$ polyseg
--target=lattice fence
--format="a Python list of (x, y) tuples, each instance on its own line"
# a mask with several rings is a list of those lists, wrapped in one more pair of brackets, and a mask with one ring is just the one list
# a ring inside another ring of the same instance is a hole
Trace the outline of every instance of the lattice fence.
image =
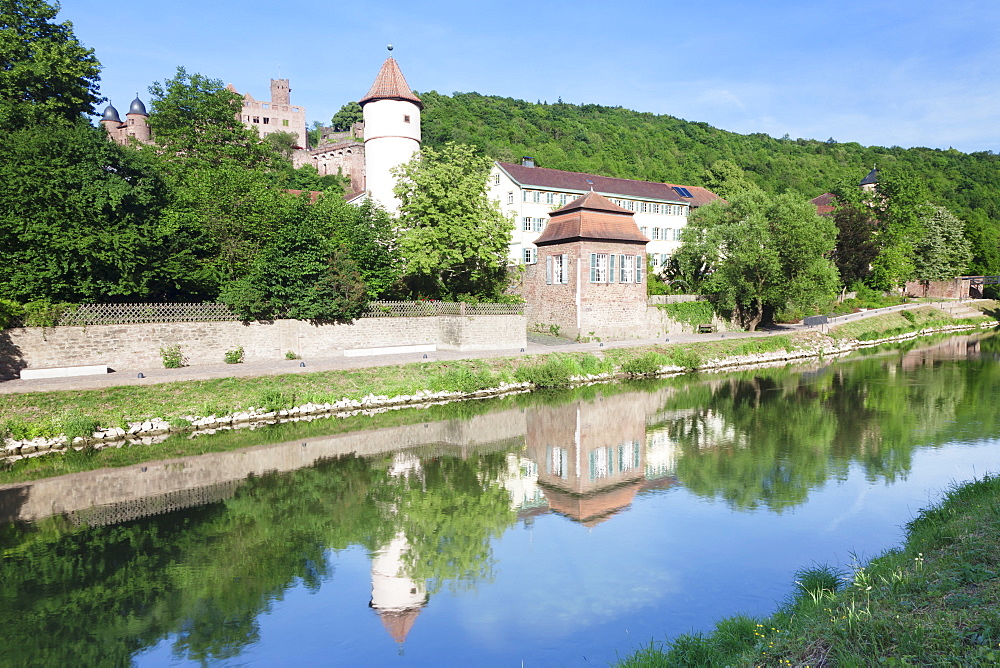
[(523, 304), (507, 304), (485, 303), (471, 304), (456, 302), (428, 301), (407, 302), (385, 301), (375, 301), (370, 303), (366, 312), (360, 317), (416, 317), (442, 315), (522, 315), (524, 308)]
[(192, 322), (238, 321), (239, 317), (232, 313), (227, 305), (219, 303), (151, 303), (147, 304), (83, 304), (60, 315), (56, 325), (63, 326), (76, 326)]
[[(223, 303), (151, 303), (147, 304), (83, 304), (65, 311), (58, 318), (56, 326), (81, 326), (138, 324), (184, 322), (216, 322), (241, 320)], [(497, 304), (491, 303), (469, 304), (454, 302), (424, 301), (413, 302), (377, 301), (371, 302), (361, 317), (421, 317), (441, 315), (519, 315), (523, 313), (523, 304)]]

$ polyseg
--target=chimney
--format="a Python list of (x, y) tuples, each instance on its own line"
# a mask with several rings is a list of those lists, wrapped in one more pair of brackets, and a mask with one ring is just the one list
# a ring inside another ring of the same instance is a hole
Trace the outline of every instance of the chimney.
[(529, 156), (522, 156), (522, 166), (529, 167), (535, 167), (534, 157)]

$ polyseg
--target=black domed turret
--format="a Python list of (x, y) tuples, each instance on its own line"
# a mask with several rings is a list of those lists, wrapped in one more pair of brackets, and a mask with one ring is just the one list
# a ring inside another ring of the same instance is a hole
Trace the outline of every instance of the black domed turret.
[(141, 100), (137, 96), (132, 102), (129, 109), (128, 114), (135, 114), (148, 115), (145, 107)]
[(103, 112), (102, 121), (111, 121), (121, 123), (120, 117), (118, 112), (116, 108), (109, 104)]

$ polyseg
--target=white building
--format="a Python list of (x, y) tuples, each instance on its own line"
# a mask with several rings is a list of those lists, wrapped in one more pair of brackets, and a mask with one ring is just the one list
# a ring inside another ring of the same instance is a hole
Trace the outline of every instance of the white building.
[(536, 167), (531, 158), (524, 158), (521, 164), (496, 162), (491, 172), (489, 184), (489, 198), (499, 201), (502, 212), (514, 212), (515, 226), (510, 244), (510, 259), (512, 263), (534, 263), (536, 258), (535, 241), (544, 229), (550, 212), (591, 191), (601, 194), (616, 204), (634, 212), (634, 219), (643, 234), (651, 240), (646, 249), (655, 266), (661, 266), (680, 245), (680, 232), (686, 225), (689, 211), (720, 198), (704, 188), (625, 179)]
[(368, 94), (359, 101), (363, 111), (364, 127), (365, 189), (371, 197), (394, 215), (397, 211), (400, 203), (392, 191), (398, 179), (392, 173), (392, 169), (411, 160), (421, 144), (420, 114), (423, 104), (409, 87), (395, 59), (390, 56), (384, 63)]

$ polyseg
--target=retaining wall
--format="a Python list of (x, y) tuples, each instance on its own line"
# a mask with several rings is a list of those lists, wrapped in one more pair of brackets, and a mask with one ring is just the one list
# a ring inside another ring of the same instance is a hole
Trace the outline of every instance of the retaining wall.
[(349, 325), (339, 324), (314, 325), (300, 320), (278, 320), (268, 323), (204, 322), (18, 328), (0, 332), (0, 377), (15, 377), (19, 369), (105, 364), (118, 371), (139, 369), (162, 365), (160, 348), (179, 344), (187, 365), (223, 363), (225, 351), (243, 346), (246, 363), (282, 359), (288, 351), (310, 358), (342, 356), (348, 350), (416, 345), (433, 345), (440, 350), (516, 350), (526, 345), (526, 319), (519, 315), (489, 316), (442, 315), (425, 317), (362, 318)]

